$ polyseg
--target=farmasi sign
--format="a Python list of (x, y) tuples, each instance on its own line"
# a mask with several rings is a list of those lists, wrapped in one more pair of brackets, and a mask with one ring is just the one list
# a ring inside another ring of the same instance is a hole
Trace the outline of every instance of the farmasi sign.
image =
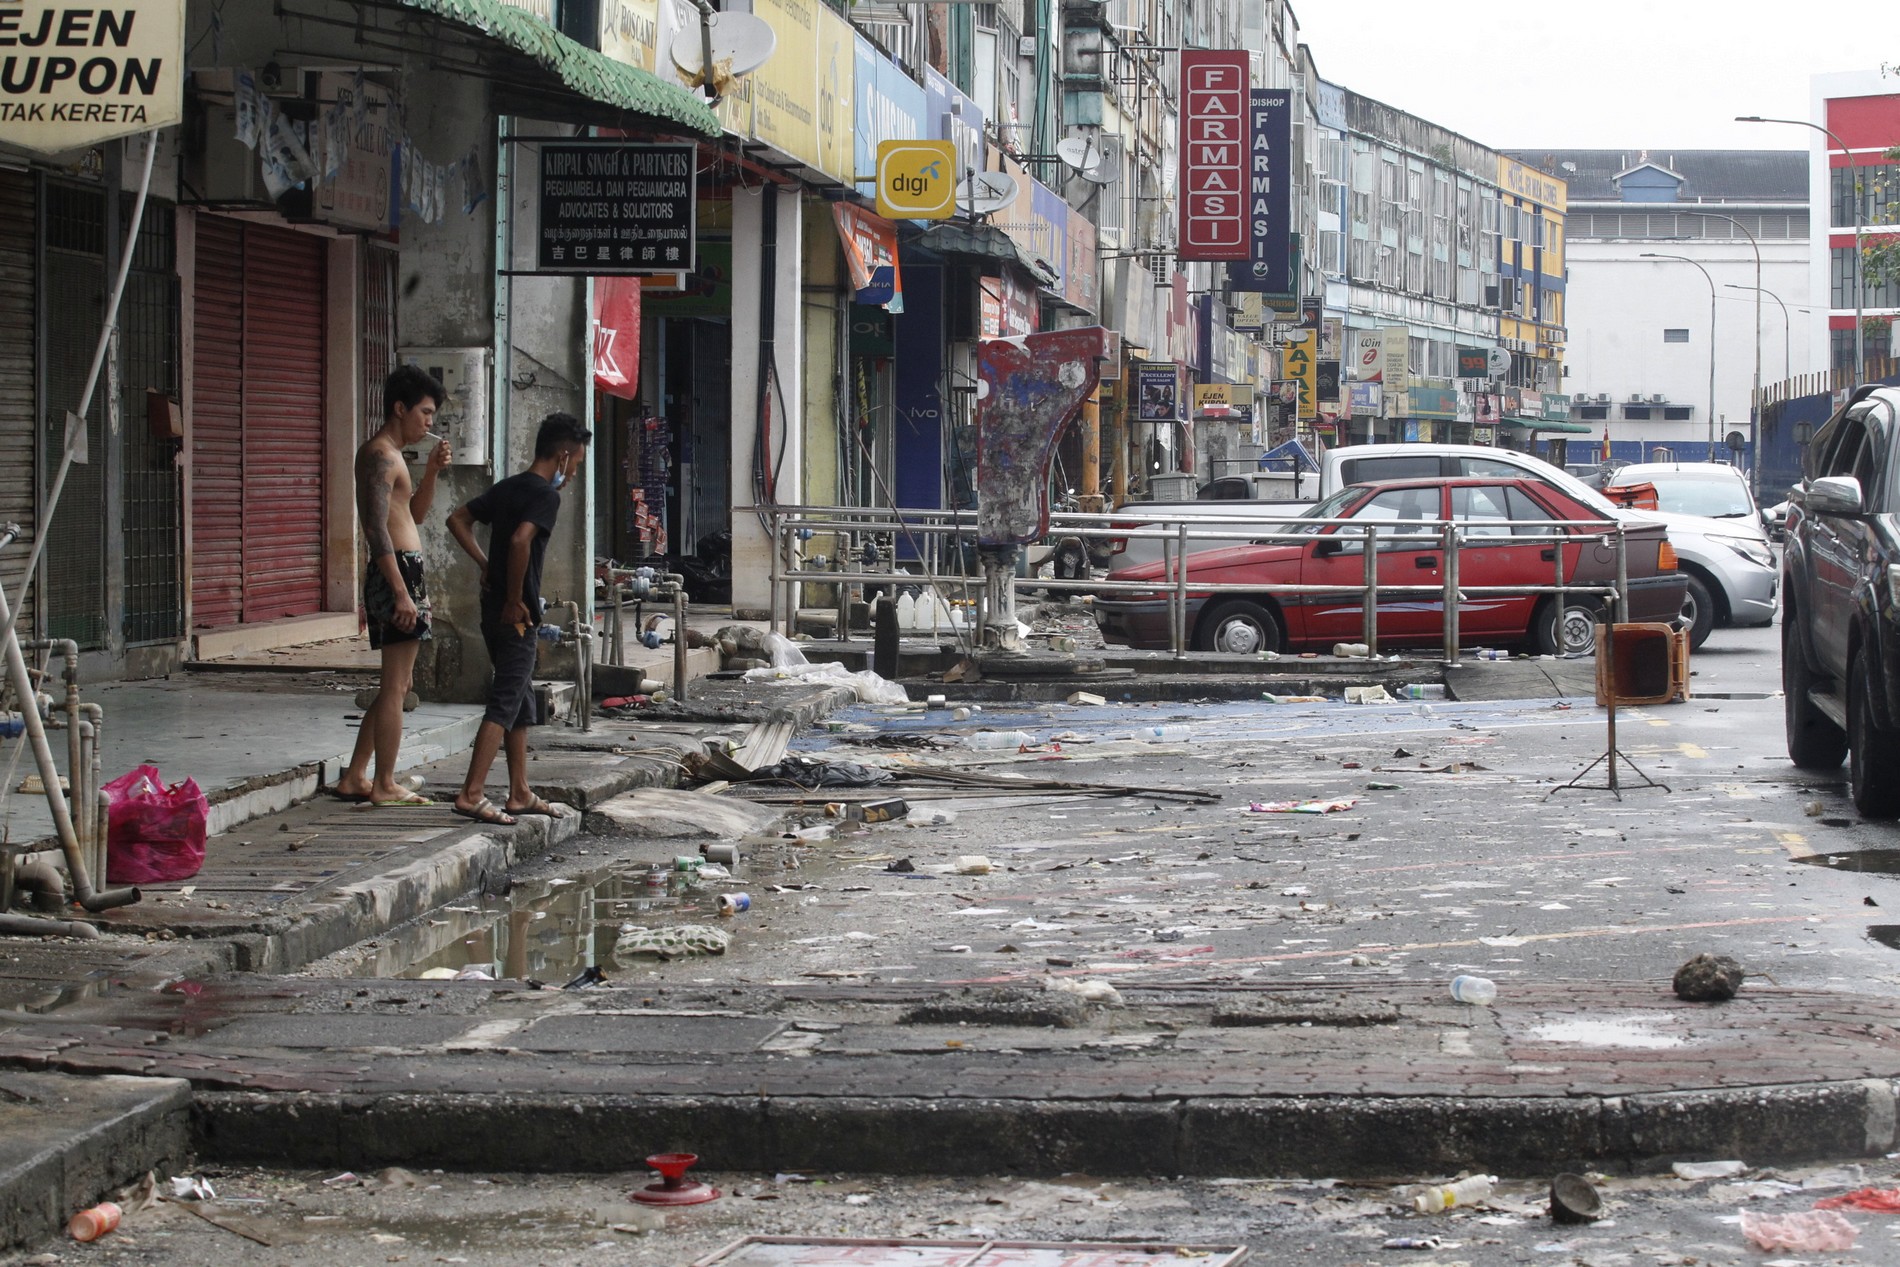
[(125, 0), (109, 5), (84, 5), (38, 0), (0, 0), (0, 142), (52, 154), (178, 123), (182, 113), (184, 0)]

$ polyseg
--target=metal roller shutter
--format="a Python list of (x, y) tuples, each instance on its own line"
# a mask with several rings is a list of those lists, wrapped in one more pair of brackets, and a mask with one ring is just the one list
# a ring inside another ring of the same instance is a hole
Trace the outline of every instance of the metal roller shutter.
[(246, 227), (244, 290), (245, 435), (243, 505), (245, 535), (243, 605), (245, 621), (261, 621), (319, 611), (322, 603), (324, 364), (324, 242), (308, 234), (252, 225)]
[(244, 382), (243, 329), (244, 299), (243, 268), (244, 225), (202, 214), (197, 218), (194, 323), (193, 383), (189, 429), (192, 470), (191, 586), (194, 624), (204, 628), (238, 623), (242, 618), (243, 547), (243, 452)]
[(198, 218), (194, 372), (191, 432), (193, 475), (192, 583), (194, 624), (203, 627), (272, 620), (322, 609), (325, 250), (322, 239), (292, 231), (203, 215)]
[[(0, 235), (0, 522), (17, 522), (24, 532), (20, 543), (0, 553), (0, 583), (4, 583), (9, 603), (17, 598), (36, 523), (36, 465), (37, 399), (35, 363), (36, 300), (35, 235), (30, 230), (36, 219), (35, 183), (31, 174), (0, 169), (0, 224), (26, 227)], [(30, 595), (17, 627), (30, 636), (34, 630), (32, 599)]]

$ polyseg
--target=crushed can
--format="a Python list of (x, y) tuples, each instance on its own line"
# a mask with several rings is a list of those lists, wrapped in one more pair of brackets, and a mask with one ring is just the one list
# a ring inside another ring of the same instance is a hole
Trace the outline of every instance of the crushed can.
[(720, 916), (729, 917), (750, 909), (751, 901), (749, 894), (743, 893), (720, 894), (717, 899), (717, 911)]
[(705, 860), (697, 855), (679, 855), (674, 857), (672, 864), (673, 870), (681, 872), (695, 873), (702, 866)]

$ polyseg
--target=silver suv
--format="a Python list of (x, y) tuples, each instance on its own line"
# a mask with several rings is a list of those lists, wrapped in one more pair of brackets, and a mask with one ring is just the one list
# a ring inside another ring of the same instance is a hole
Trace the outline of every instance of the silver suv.
[(1775, 558), (1746, 479), (1738, 469), (1721, 463), (1670, 462), (1624, 465), (1607, 474), (1604, 486), (1608, 491), (1644, 483), (1656, 487), (1658, 510), (1640, 512), (1664, 522), (1689, 586), (1681, 623), (1692, 628), (1691, 645), (1699, 647), (1716, 627), (1767, 625), (1775, 618), (1778, 583)]

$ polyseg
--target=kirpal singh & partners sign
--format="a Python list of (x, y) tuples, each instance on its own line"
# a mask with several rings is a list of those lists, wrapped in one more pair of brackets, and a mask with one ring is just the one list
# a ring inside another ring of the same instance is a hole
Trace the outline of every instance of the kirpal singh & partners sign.
[(43, 153), (58, 153), (178, 123), (182, 119), (184, 0), (125, 0), (109, 5), (78, 5), (37, 0), (0, 0), (0, 142)]

